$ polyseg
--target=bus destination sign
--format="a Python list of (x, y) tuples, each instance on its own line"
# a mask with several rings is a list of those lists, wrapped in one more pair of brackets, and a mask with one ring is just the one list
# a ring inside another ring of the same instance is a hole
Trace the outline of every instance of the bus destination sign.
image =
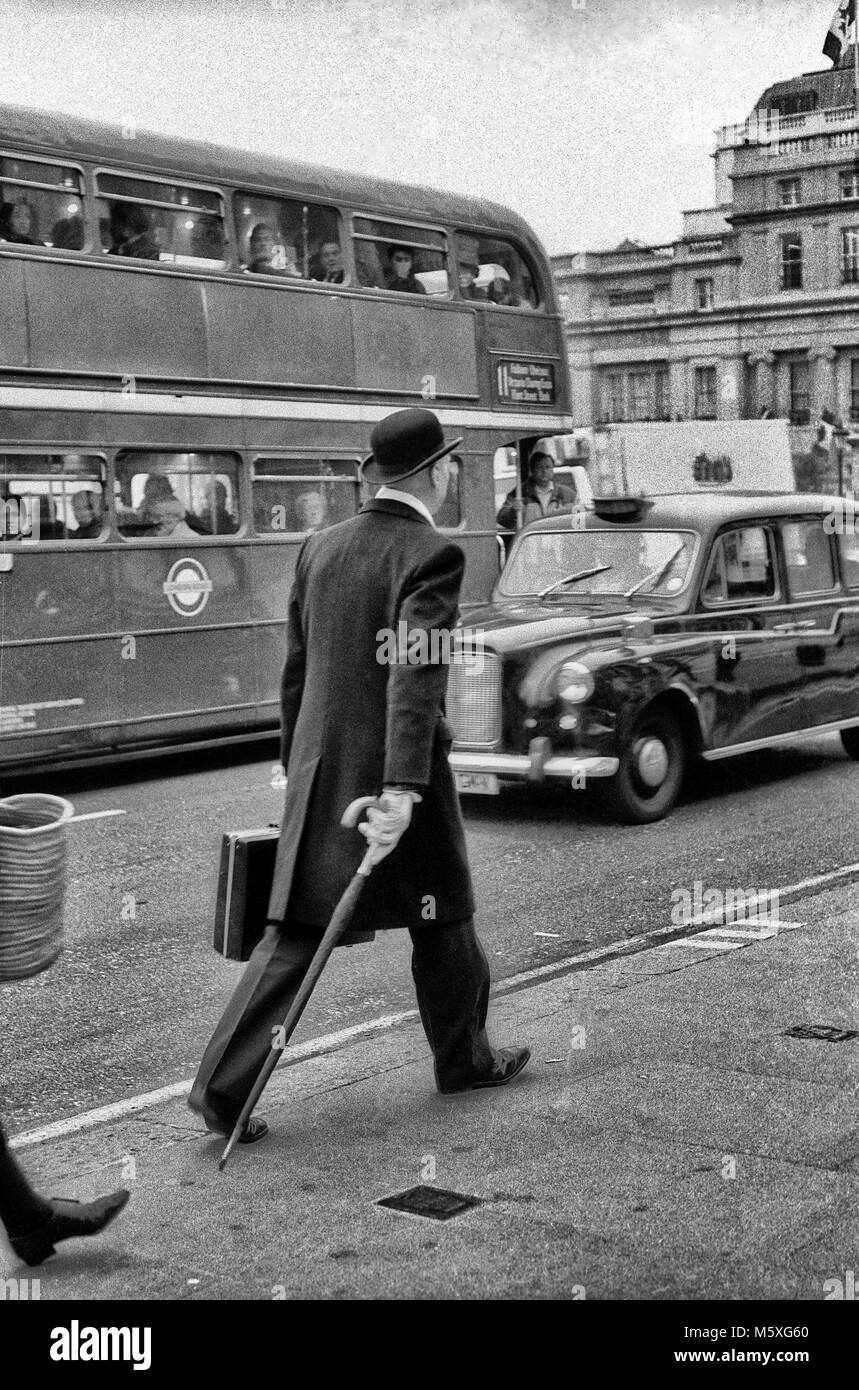
[(501, 359), (496, 365), (498, 398), (505, 401), (546, 405), (554, 403), (556, 398), (555, 369), (553, 364), (519, 359)]

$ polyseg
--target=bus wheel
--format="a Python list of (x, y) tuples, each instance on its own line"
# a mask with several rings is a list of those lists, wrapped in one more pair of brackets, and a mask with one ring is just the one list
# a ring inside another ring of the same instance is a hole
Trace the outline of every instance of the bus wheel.
[(859, 727), (852, 727), (854, 728), (842, 729), (840, 732), (841, 741), (846, 752), (851, 758), (859, 760)]
[(675, 805), (681, 790), (687, 762), (687, 752), (679, 724), (673, 713), (665, 707), (655, 706), (641, 713), (621, 754), (619, 770), (604, 786), (604, 797), (611, 812), (622, 822), (634, 824), (648, 823), (664, 818)]

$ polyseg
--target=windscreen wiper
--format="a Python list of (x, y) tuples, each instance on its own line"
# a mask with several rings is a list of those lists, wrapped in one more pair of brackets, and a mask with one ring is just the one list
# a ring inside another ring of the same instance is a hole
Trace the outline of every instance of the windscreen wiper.
[(573, 573), (559, 580), (538, 593), (537, 598), (541, 600), (568, 584), (574, 583), (610, 570), (614, 567), (610, 564), (606, 564)]
[(681, 544), (658, 570), (647, 575), (623, 595), (624, 599), (628, 599), (636, 594), (648, 583), (652, 581), (659, 583), (665, 576), (679, 555), (685, 551), (685, 542)]

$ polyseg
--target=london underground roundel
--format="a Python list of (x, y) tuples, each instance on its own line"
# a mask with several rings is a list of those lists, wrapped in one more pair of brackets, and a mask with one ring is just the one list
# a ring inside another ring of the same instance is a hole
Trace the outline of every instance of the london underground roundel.
[(173, 564), (162, 587), (170, 605), (177, 614), (184, 617), (193, 617), (198, 615), (206, 605), (213, 586), (206, 570), (202, 564), (193, 558), (183, 558)]

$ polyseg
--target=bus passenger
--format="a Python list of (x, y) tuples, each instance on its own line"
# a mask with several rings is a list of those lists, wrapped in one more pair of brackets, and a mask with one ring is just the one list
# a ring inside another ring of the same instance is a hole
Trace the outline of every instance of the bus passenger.
[(478, 265), (472, 262), (466, 262), (460, 261), (458, 267), (459, 291), (461, 298), (469, 300), (486, 301), (487, 297), (486, 292), (475, 284), (479, 271)]
[(514, 292), (510, 280), (497, 275), (491, 282), (487, 291), (488, 302), (498, 305), (510, 307), (520, 307), (521, 301)]
[(160, 260), (160, 251), (153, 232), (149, 214), (144, 207), (131, 203), (118, 203), (111, 204), (110, 219), (110, 234), (113, 241), (108, 254), (134, 258)]
[(148, 528), (145, 534), (149, 536), (169, 537), (174, 540), (196, 540), (200, 536), (185, 521), (185, 508), (181, 500), (174, 496), (157, 499), (147, 506), (145, 516)]
[(418, 280), (413, 272), (414, 256), (412, 250), (405, 246), (399, 245), (389, 246), (388, 253), (389, 268), (386, 277), (386, 289), (395, 290), (425, 295), (426, 291), (425, 286)]
[(300, 494), (296, 499), (295, 508), (298, 520), (298, 530), (305, 532), (315, 532), (324, 529), (327, 523), (326, 518), (327, 510), (325, 500), (321, 492), (313, 489)]
[(39, 496), (39, 517), (38, 540), (57, 540), (66, 538), (66, 527), (57, 520), (52, 499), (43, 494)]
[(233, 534), (237, 529), (235, 517), (229, 510), (227, 488), (223, 482), (216, 480), (206, 488), (207, 502), (198, 519), (206, 534)]
[(24, 199), (13, 203), (4, 204), (0, 212), (0, 240), (18, 244), (40, 246), (44, 244), (36, 237), (36, 227), (35, 216), (31, 207)]
[(274, 257), (278, 246), (273, 228), (269, 224), (261, 222), (256, 224), (251, 233), (249, 244), (251, 260), (246, 269), (252, 273), (280, 276), (301, 277), (295, 262), (288, 259), (286, 266), (280, 268), (274, 264)]
[(78, 250), (82, 249), (84, 244), (84, 228), (81, 213), (75, 213), (56, 222), (51, 231), (51, 243), (54, 248)]
[(70, 532), (68, 538), (73, 540), (94, 538), (100, 535), (104, 525), (105, 515), (104, 501), (101, 493), (93, 489), (82, 489), (73, 493), (71, 499), (72, 510), (76, 523), (76, 529)]
[(341, 284), (349, 284), (349, 279), (343, 266), (341, 246), (337, 241), (326, 241), (322, 245), (318, 254), (314, 261), (311, 273), (313, 279), (324, 283)]

